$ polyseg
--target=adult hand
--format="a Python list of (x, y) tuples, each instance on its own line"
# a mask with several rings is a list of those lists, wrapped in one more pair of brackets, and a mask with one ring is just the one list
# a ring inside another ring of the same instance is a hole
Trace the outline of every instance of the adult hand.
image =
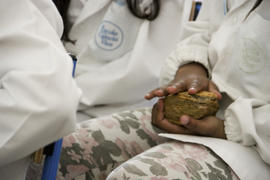
[(198, 120), (186, 115), (183, 115), (179, 120), (182, 126), (176, 125), (170, 122), (166, 119), (164, 117), (164, 103), (163, 99), (160, 99), (157, 104), (155, 104), (152, 110), (152, 124), (170, 133), (196, 135), (213, 137), (226, 139), (226, 137), (224, 129), (224, 121), (213, 116), (209, 116), (205, 118)]
[(212, 81), (208, 79), (207, 75), (207, 71), (205, 69), (201, 64), (197, 63), (189, 63), (191, 64), (187, 64), (180, 67), (177, 72), (174, 79), (167, 85), (153, 90), (147, 94), (145, 95), (145, 99), (149, 100), (155, 97), (163, 97), (168, 95), (169, 94), (174, 94), (178, 92), (187, 91), (191, 94), (195, 94), (200, 91), (204, 90), (212, 92), (216, 94), (219, 100), (222, 97), (218, 90), (216, 86)]

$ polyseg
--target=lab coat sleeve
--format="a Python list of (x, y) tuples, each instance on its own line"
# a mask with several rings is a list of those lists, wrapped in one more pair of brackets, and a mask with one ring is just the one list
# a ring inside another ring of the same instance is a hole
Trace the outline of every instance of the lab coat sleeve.
[(208, 70), (208, 74), (211, 75), (211, 69), (209, 65), (208, 58), (208, 46), (211, 39), (211, 35), (218, 27), (224, 15), (223, 13), (221, 0), (204, 0), (203, 3), (202, 8), (200, 12), (196, 21), (191, 21), (185, 24), (181, 38), (175, 50), (171, 52), (171, 53), (166, 60), (161, 72), (160, 85), (162, 86), (168, 84), (174, 78), (175, 74), (179, 67), (185, 64), (192, 62), (196, 62), (201, 64)]
[(269, 132), (270, 126), (270, 118), (269, 114), (270, 110), (270, 104), (257, 99), (246, 99), (240, 97), (233, 102), (227, 109), (225, 112), (225, 131), (227, 139), (235, 142), (240, 143), (246, 146), (251, 146), (255, 148), (262, 158), (266, 163), (270, 164), (270, 130)]
[(74, 130), (76, 110), (81, 93), (71, 76), (72, 70), (72, 62), (70, 58), (66, 53), (55, 30), (34, 4), (29, 0), (1, 0), (0, 5), (0, 100), (0, 166), (13, 162), (30, 154), (39, 148), (44, 146), (66, 135)]

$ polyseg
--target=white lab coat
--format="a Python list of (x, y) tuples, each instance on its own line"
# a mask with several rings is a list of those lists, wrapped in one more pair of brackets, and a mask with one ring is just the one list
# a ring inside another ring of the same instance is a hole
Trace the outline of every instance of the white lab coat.
[[(76, 54), (78, 58), (78, 64), (76, 80), (83, 92), (83, 96), (80, 109), (87, 114), (97, 116), (132, 108), (152, 105), (154, 103), (145, 101), (143, 97), (146, 93), (158, 85), (158, 80), (160, 72), (161, 66), (168, 55), (179, 40), (182, 25), (188, 20), (191, 8), (191, 1), (184, 2), (183, 0), (171, 0), (161, 1), (161, 7), (159, 16), (154, 21), (142, 20), (132, 15), (128, 8), (125, 0), (95, 0), (81, 1), (73, 0), (69, 12), (70, 24), (74, 23), (69, 33), (69, 37), (76, 44), (68, 43), (65, 46), (69, 52)], [(78, 13), (81, 8), (81, 14)]]
[(173, 79), (175, 73), (178, 67), (193, 60), (202, 64), (207, 68), (212, 79), (217, 85), (221, 92), (225, 93), (221, 104), (221, 108), (217, 116), (221, 118), (225, 119), (225, 131), (229, 141), (219, 139), (178, 135), (174, 135), (164, 134), (164, 136), (183, 141), (192, 142), (203, 144), (209, 147), (221, 157), (237, 174), (242, 179), (246, 180), (263, 179), (270, 179), (270, 103), (270, 85), (268, 81), (270, 74), (270, 15), (269, 11), (270, 5), (270, 1), (263, 1), (261, 5), (245, 19), (246, 16), (255, 3), (255, 0), (229, 0), (227, 5), (229, 10), (225, 17), (224, 12), (223, 0), (205, 0), (202, 11), (199, 15), (199, 20), (186, 26), (183, 36), (187, 37), (184, 41), (180, 42), (175, 50), (166, 61), (161, 77), (161, 84), (166, 84)]
[(1, 0), (0, 3), (0, 72), (0, 141), (0, 179), (9, 180), (24, 179), (24, 174), (30, 159), (26, 157), (36, 150), (74, 131), (76, 111), (81, 93), (74, 80), (71, 76), (73, 66), (71, 59), (67, 54), (60, 40), (63, 29), (61, 18), (52, 2), (44, 0), (35, 1), (27, 0)]

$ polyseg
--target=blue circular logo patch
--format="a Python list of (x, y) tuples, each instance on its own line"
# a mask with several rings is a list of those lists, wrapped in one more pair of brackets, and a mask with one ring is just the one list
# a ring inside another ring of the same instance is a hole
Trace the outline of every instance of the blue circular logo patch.
[(103, 21), (99, 27), (97, 32), (95, 36), (95, 42), (98, 47), (102, 49), (107, 50), (109, 51), (114, 50), (120, 47), (123, 41), (123, 32), (121, 28), (117, 25), (109, 21)]

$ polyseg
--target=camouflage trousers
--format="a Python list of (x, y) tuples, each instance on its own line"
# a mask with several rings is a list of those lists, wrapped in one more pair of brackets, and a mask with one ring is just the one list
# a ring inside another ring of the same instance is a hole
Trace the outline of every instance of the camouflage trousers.
[(195, 144), (178, 142), (163, 138), (157, 135), (162, 131), (151, 125), (151, 109), (143, 109), (135, 111), (128, 111), (110, 116), (90, 120), (79, 124), (76, 132), (64, 138), (63, 146), (58, 175), (58, 179), (83, 179), (87, 180), (94, 179), (130, 180), (135, 179), (167, 180), (172, 179), (192, 179), (196, 180), (205, 179), (216, 180), (235, 179), (239, 179), (226, 163), (207, 148), (203, 146)]
[(186, 179), (197, 180), (208, 179), (212, 180), (239, 179), (227, 164), (210, 150), (203, 146), (195, 144), (181, 142), (163, 138), (157, 135), (162, 131), (154, 127), (151, 123), (151, 108), (132, 111), (128, 111), (113, 115), (89, 120), (82, 123), (78, 124), (76, 132), (64, 138), (62, 152), (59, 166), (57, 180), (99, 180), (103, 179), (114, 180), (138, 180), (142, 179), (159, 180), (182, 180)]

